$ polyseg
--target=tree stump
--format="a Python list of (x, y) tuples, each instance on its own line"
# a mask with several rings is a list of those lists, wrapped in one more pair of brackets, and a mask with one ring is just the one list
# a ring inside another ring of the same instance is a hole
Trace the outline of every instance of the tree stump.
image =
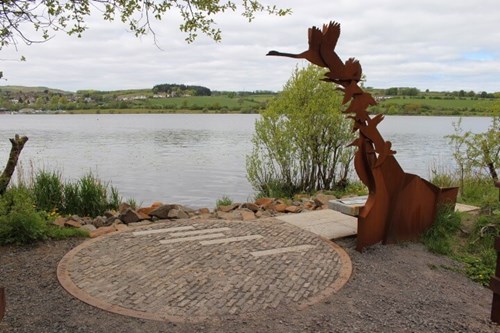
[(24, 136), (20, 137), (17, 133), (14, 138), (9, 139), (12, 145), (8, 161), (3, 172), (0, 176), (0, 195), (4, 194), (10, 182), (12, 176), (15, 170), (16, 164), (17, 166), (18, 159), (25, 144), (28, 140), (28, 137)]

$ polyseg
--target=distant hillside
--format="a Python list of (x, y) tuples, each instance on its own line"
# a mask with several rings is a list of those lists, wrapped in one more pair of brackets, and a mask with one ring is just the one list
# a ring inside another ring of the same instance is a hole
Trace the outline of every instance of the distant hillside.
[(7, 85), (5, 86), (0, 86), (0, 91), (16, 93), (18, 92), (25, 93), (42, 93), (47, 92), (57, 94), (73, 94), (73, 92), (56, 89), (45, 87), (35, 87), (21, 86)]

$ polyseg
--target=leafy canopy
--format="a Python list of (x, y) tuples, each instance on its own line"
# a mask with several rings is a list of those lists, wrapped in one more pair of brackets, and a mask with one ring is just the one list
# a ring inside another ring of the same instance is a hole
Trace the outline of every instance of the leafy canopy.
[(280, 94), (270, 102), (268, 107), (255, 124), (255, 133), (253, 137), (253, 151), (247, 158), (247, 177), (252, 185), (262, 196), (289, 196), (299, 192), (311, 192), (321, 190), (334, 190), (347, 184), (350, 166), (354, 149), (345, 147), (354, 139), (351, 122), (345, 118), (341, 112), (342, 99), (334, 85), (321, 81), (324, 75), (324, 70), (311, 65), (303, 69), (296, 69)]
[[(51, 32), (62, 31), (80, 37), (87, 28), (86, 20), (94, 10), (101, 12), (104, 20), (109, 21), (119, 20), (126, 24), (131, 32), (138, 36), (150, 33), (154, 34), (151, 25), (152, 20), (161, 20), (167, 12), (173, 10), (179, 12), (183, 20), (179, 28), (187, 34), (186, 41), (193, 42), (200, 32), (217, 41), (221, 40), (221, 30), (215, 27), (216, 23), (214, 19), (216, 14), (228, 11), (234, 12), (240, 10), (243, 17), (251, 21), (257, 12), (264, 12), (274, 15), (282, 16), (292, 13), (290, 9), (279, 8), (274, 5), (266, 5), (256, 0), (243, 0), (239, 1), (225, 0), (104, 0), (5, 0), (0, 2), (0, 49), (9, 45), (16, 45), (19, 39), (28, 44), (45, 41), (51, 38)], [(36, 40), (27, 35), (28, 28), (34, 28), (39, 34)]]

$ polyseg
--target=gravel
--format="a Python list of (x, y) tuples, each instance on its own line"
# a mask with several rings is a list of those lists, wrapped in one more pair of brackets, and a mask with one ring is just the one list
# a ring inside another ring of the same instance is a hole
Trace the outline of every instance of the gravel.
[(1, 332), (158, 332), (315, 332), (500, 332), (500, 327), (489, 321), (492, 295), (491, 291), (470, 280), (460, 272), (461, 266), (450, 259), (428, 253), (421, 244), (408, 243), (403, 245), (373, 246), (361, 254), (354, 250), (354, 239), (349, 239), (338, 242), (350, 255), (353, 265), (353, 273), (349, 282), (336, 294), (319, 303), (295, 312), (285, 308), (259, 313), (249, 318), (233, 316), (218, 318), (202, 323), (177, 323), (148, 321), (114, 314), (90, 306), (69, 295), (59, 284), (56, 275), (58, 261), (70, 250), (83, 240), (70, 239), (62, 241), (52, 241), (25, 247), (0, 247), (0, 286), (6, 287), (7, 301), (7, 312), (0, 326)]

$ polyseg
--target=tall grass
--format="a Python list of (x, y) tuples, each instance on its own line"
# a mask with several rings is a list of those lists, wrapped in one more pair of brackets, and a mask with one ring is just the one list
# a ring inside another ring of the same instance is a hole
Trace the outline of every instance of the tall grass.
[(40, 210), (47, 211), (57, 211), (63, 214), (76, 214), (82, 216), (89, 216), (94, 217), (102, 214), (109, 209), (117, 209), (121, 201), (121, 197), (115, 187), (101, 181), (91, 172), (87, 173), (75, 182), (64, 182), (60, 173), (43, 170), (39, 170), (35, 175), (31, 189), (33, 194), (36, 207)]
[(63, 210), (64, 186), (60, 172), (42, 170), (36, 174), (33, 182), (32, 189), (34, 196), (36, 205), (38, 209), (47, 211), (56, 210), (61, 211)]
[(445, 205), (438, 208), (438, 209), (434, 223), (430, 229), (423, 235), (423, 242), (431, 252), (446, 255), (452, 254), (453, 250), (453, 239), (460, 227), (461, 223), (461, 219), (460, 214), (454, 211), (452, 206)]

